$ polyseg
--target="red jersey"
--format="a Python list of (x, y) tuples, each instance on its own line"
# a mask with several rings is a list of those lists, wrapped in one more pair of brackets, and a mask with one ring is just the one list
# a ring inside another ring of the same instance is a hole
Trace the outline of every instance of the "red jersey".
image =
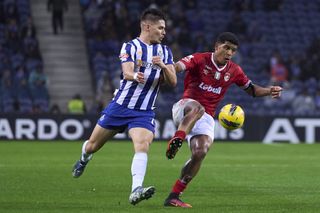
[(195, 100), (199, 102), (205, 109), (207, 113), (213, 116), (215, 112), (217, 106), (224, 96), (228, 88), (234, 83), (238, 86), (244, 89), (248, 88), (251, 81), (245, 74), (239, 65), (229, 60), (225, 66), (219, 68), (214, 61), (212, 52), (207, 52), (205, 53), (196, 53), (192, 55), (185, 57), (179, 61), (186, 72), (184, 83), (184, 89), (183, 98), (190, 98)]

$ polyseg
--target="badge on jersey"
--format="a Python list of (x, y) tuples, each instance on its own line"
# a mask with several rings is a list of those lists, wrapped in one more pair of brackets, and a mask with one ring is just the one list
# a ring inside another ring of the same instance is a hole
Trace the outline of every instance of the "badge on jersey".
[(221, 74), (220, 72), (215, 72), (214, 78), (217, 80), (220, 80)]
[(142, 57), (142, 50), (138, 49), (140, 50), (137, 50), (136, 54), (138, 59), (141, 59)]
[(229, 81), (231, 74), (227, 72), (226, 74), (225, 72), (224, 79), (226, 82)]
[(162, 49), (159, 48), (157, 54), (157, 56), (163, 57), (163, 54)]

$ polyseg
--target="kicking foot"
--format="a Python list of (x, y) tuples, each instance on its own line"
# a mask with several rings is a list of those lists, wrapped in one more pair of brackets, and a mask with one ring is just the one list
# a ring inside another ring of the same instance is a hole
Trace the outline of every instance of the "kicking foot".
[(167, 198), (164, 203), (164, 206), (169, 207), (178, 207), (187, 208), (191, 208), (193, 207), (189, 204), (182, 201), (177, 197), (178, 198)]
[(183, 139), (182, 139), (178, 137), (173, 137), (168, 143), (167, 152), (166, 150), (166, 155), (168, 159), (173, 159), (181, 146), (182, 146)]

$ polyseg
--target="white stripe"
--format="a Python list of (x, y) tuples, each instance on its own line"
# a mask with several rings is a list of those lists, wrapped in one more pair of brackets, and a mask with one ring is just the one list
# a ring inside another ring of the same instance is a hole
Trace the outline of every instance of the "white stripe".
[[(120, 53), (120, 56), (124, 54), (128, 54), (133, 61), (135, 60), (134, 54), (135, 52), (135, 48), (132, 44), (126, 43), (125, 42), (122, 46)], [(130, 52), (129, 54), (126, 50), (126, 48), (129, 44), (130, 46)], [(124, 61), (121, 59), (120, 57), (121, 61)]]
[(136, 54), (136, 47), (135, 46), (131, 44), (131, 50), (130, 48), (131, 52), (130, 52), (132, 60), (135, 61), (136, 57), (135, 52)]
[[(142, 107), (140, 108), (145, 110), (147, 107), (148, 103), (150, 99), (150, 97), (154, 89), (155, 83), (157, 83), (157, 80), (154, 79), (153, 83), (148, 91), (148, 92), (141, 106)], [(153, 46), (148, 46), (148, 54), (147, 61), (151, 63), (152, 63), (153, 51)], [(152, 69), (151, 67), (147, 69), (145, 69), (145, 79), (147, 80), (151, 74)], [(156, 77), (158, 73), (154, 76)], [(160, 71), (155, 71), (158, 72)], [(158, 46), (160, 46), (159, 44)]]
[[(130, 53), (135, 65), (134, 72), (140, 71), (140, 67), (136, 66), (137, 65), (137, 61), (142, 59), (142, 55), (147, 55), (146, 60), (142, 63), (147, 66), (144, 68), (144, 72), (145, 82), (149, 78), (152, 73), (152, 66), (153, 49), (154, 45), (146, 45), (147, 52), (142, 53), (142, 48), (140, 43), (137, 38), (131, 41), (135, 44), (126, 43), (122, 47), (121, 52), (127, 53), (125, 49), (126, 45), (131, 45)], [(138, 84), (132, 96), (130, 98), (127, 108), (133, 109), (138, 101), (138, 100), (142, 101), (140, 108), (142, 110), (146, 110), (152, 94), (154, 92), (156, 92), (156, 95), (152, 102), (151, 108), (154, 105), (157, 95), (159, 88), (160, 87), (156, 87), (160, 79), (161, 69), (158, 69), (153, 71), (155, 75), (152, 80), (152, 84), (147, 93), (145, 97), (142, 97), (141, 94), (146, 84)], [(122, 105), (129, 91), (133, 84), (137, 84), (131, 81), (127, 81), (121, 80), (120, 83), (120, 87), (125, 86), (121, 91), (121, 93), (118, 98), (117, 101), (118, 104)], [(157, 45), (156, 55), (159, 55), (163, 61), (167, 63), (169, 58), (169, 52), (167, 47), (162, 48), (162, 45)]]
[[(160, 84), (158, 88), (157, 87), (156, 95), (153, 101), (152, 105), (152, 109), (156, 108), (154, 106), (154, 105), (157, 98), (158, 93), (160, 86)], [(160, 74), (159, 73), (159, 75), (160, 75)]]
[[(134, 108), (134, 107), (138, 101), (142, 91), (145, 85), (146, 84), (139, 84), (137, 88), (135, 90), (131, 99), (130, 100), (129, 105), (128, 103), (128, 108)], [(152, 61), (152, 54), (153, 46), (147, 46), (147, 62), (151, 63)], [(147, 80), (150, 74), (151, 70), (151, 68), (145, 68), (144, 73), (145, 81)], [(137, 49), (141, 48), (142, 50), (140, 43), (139, 44), (139, 48)], [(141, 59), (141, 57), (139, 56), (137, 57)], [(142, 105), (141, 108), (143, 107)], [(145, 54), (144, 52), (143, 54)]]
[(157, 72), (155, 76), (155, 79), (158, 79), (158, 80), (154, 80), (153, 83), (148, 92), (145, 99), (144, 100), (141, 106), (141, 108), (145, 110), (146, 109), (151, 96), (153, 92), (154, 91), (157, 84), (158, 83), (160, 74), (161, 72), (157, 70), (156, 72)]
[(167, 64), (169, 61), (170, 58), (173, 62), (172, 56), (171, 58), (170, 55), (169, 49), (166, 45), (167, 57)]
[[(132, 40), (134, 44), (135, 44), (137, 48), (135, 53), (136, 55), (136, 56), (135, 60), (139, 60), (137, 59), (141, 60), (142, 54), (142, 49), (140, 43), (137, 39), (133, 39), (135, 40)], [(141, 54), (138, 54), (139, 53)]]
[[(124, 99), (129, 91), (129, 89), (131, 86), (133, 82), (131, 81), (127, 81), (125, 86), (123, 90), (121, 91), (121, 95), (119, 97), (117, 101), (117, 103), (121, 105), (123, 103)], [(120, 83), (120, 89), (124, 83), (124, 80), (121, 80)]]
[(241, 88), (245, 90), (247, 89), (252, 81), (250, 80), (243, 86), (239, 88)]
[(125, 46), (126, 48), (127, 43), (123, 43), (122, 47), (120, 51), (120, 56), (122, 53), (126, 53)]

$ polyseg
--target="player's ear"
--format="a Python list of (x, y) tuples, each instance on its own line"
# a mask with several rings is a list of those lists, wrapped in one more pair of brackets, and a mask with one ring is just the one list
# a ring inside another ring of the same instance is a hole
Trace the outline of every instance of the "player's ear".
[(216, 42), (214, 45), (214, 50), (216, 51), (218, 48), (219, 44)]
[(144, 31), (149, 31), (150, 27), (150, 26), (147, 22), (143, 21), (142, 23), (141, 21), (141, 29)]
[(150, 21), (147, 21), (146, 24), (146, 30), (149, 31), (150, 31), (151, 27), (151, 25)]

